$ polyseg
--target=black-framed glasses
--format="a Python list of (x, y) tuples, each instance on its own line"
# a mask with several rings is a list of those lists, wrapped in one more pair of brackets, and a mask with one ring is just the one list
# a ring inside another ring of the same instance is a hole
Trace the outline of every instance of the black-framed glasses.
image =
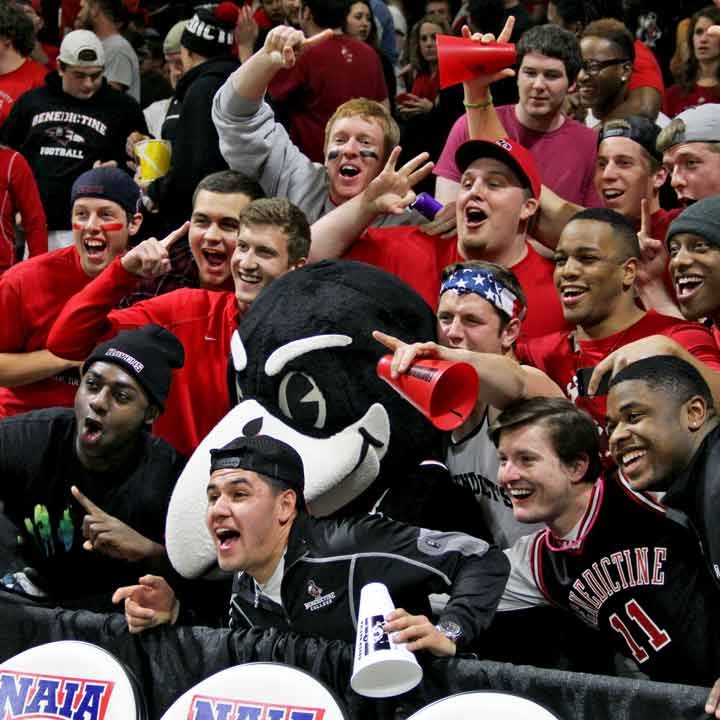
[(585, 73), (591, 76), (594, 76), (598, 74), (603, 70), (609, 67), (631, 61), (627, 58), (616, 58), (602, 61), (592, 60), (586, 60), (582, 62), (581, 67)]

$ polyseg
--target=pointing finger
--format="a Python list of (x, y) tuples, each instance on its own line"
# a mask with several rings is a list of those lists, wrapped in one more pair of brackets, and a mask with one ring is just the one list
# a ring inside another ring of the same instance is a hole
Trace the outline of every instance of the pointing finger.
[(80, 491), (74, 484), (71, 488), (72, 495), (87, 512), (92, 515), (105, 515), (104, 511), (98, 506), (96, 505)]
[(390, 335), (384, 333), (376, 330), (372, 332), (373, 338), (390, 349), (394, 351), (405, 344), (398, 339)]
[(317, 34), (303, 40), (300, 45), (301, 50), (306, 50), (331, 38), (335, 34), (333, 29), (329, 28)]
[(173, 231), (162, 240), (160, 241), (160, 245), (166, 250), (170, 248), (178, 239), (186, 234), (190, 226), (190, 222), (186, 221), (181, 227)]
[(143, 589), (141, 585), (132, 585), (118, 588), (113, 594), (111, 601), (114, 603), (119, 603), (132, 596), (135, 592), (140, 591)]

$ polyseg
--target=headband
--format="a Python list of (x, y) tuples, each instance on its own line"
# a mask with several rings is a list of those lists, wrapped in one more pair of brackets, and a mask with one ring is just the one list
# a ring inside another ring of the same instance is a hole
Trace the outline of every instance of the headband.
[(459, 294), (474, 293), (481, 297), (512, 319), (523, 319), (525, 312), (525, 307), (514, 292), (508, 288), (490, 271), (478, 268), (458, 268), (441, 283), (440, 296), (447, 291), (453, 291)]

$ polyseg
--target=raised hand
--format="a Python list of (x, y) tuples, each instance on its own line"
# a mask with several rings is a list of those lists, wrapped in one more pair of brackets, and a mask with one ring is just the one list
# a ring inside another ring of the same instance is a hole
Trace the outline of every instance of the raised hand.
[[(484, 44), (488, 44), (496, 42), (503, 43), (509, 42), (514, 27), (515, 19), (511, 14), (507, 19), (503, 28), (497, 38), (491, 33), (472, 33), (470, 29), (467, 25), (463, 26), (462, 31), (462, 38), (469, 39)], [(488, 86), (497, 81), (505, 78), (515, 76), (515, 71), (511, 68), (506, 68), (494, 73), (482, 73), (475, 76), (474, 78), (463, 83), (466, 91), (466, 97), (469, 90), (476, 93), (481, 90), (485, 91)]]
[(88, 551), (96, 551), (114, 558), (132, 562), (146, 559), (164, 553), (163, 547), (142, 535), (118, 519), (107, 513), (85, 496), (76, 486), (71, 486), (71, 492), (73, 496), (88, 514), (84, 517), (82, 530), (85, 541), (82, 547)]
[(186, 234), (190, 226), (189, 220), (161, 240), (150, 238), (144, 241), (123, 256), (121, 261), (123, 268), (128, 272), (143, 277), (153, 277), (167, 273), (171, 268), (171, 263), (169, 257), (169, 250), (178, 239)]
[(269, 56), (273, 64), (285, 68), (292, 68), (295, 64), (299, 55), (308, 49), (323, 42), (333, 36), (334, 32), (332, 29), (327, 29), (307, 39), (302, 31), (288, 26), (279, 26), (274, 28), (268, 33), (262, 51)]
[(402, 149), (398, 146), (392, 151), (384, 168), (378, 176), (372, 180), (364, 192), (366, 201), (371, 204), (374, 214), (401, 214), (416, 197), (411, 188), (423, 179), (432, 171), (433, 163), (427, 162), (429, 155), (426, 151), (413, 158), (397, 170), (396, 165)]

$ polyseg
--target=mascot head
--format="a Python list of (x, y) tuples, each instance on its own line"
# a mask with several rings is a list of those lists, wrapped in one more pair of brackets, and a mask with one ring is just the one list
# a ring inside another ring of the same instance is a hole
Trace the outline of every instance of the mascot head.
[(221, 447), (238, 435), (268, 435), (281, 439), (299, 452), (305, 468), (305, 499), (313, 515), (368, 511), (391, 482), (395, 482), (431, 453), (440, 437), (429, 422), (376, 375), (376, 362), (387, 351), (371, 337), (375, 328), (409, 342), (435, 339), (435, 319), (430, 307), (409, 287), (393, 276), (372, 266), (348, 261), (326, 261), (300, 268), (273, 282), (254, 302), (231, 341), (230, 388), (237, 404), (200, 444), (179, 479), (170, 504), (166, 538), (168, 553), (175, 568), (186, 577), (196, 577), (215, 567), (215, 552), (204, 520), (210, 449)]

